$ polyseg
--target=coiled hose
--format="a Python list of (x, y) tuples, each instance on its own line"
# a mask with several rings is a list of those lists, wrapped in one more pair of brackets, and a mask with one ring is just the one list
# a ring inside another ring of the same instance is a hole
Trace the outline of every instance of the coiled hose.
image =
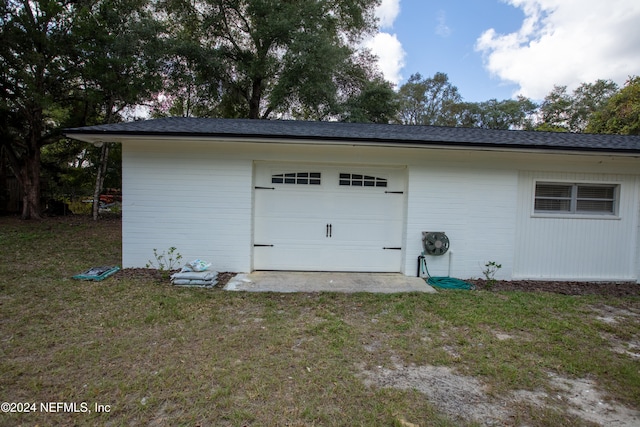
[(431, 276), (429, 272), (427, 267), (426, 258), (423, 253), (422, 255), (418, 257), (419, 267), (419, 276), (422, 277), (424, 272), (427, 276), (426, 281), (429, 285), (441, 288), (448, 289), (467, 290), (471, 290), (476, 289), (474, 285), (459, 279), (453, 278), (448, 276), (444, 277)]

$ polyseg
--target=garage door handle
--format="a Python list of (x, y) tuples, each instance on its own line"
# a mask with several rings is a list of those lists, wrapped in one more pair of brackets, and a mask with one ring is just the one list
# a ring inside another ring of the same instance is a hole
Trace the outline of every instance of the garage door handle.
[(329, 236), (331, 239), (332, 235), (332, 224), (329, 224)]
[(332, 224), (326, 224), (326, 237), (328, 238), (332, 237)]

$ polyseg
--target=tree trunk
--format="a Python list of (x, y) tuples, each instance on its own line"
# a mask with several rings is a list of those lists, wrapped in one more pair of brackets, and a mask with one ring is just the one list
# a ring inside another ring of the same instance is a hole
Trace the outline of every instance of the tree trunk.
[(260, 119), (260, 106), (262, 95), (262, 79), (258, 78), (253, 81), (252, 87), (252, 91), (251, 96), (249, 100), (249, 119)]
[(22, 219), (42, 219), (40, 196), (40, 149), (37, 147), (31, 155), (26, 155), (24, 159), (24, 163), (20, 173), (20, 182), (22, 186), (23, 196)]
[(98, 219), (99, 209), (99, 199), (101, 191), (102, 191), (107, 168), (109, 149), (109, 143), (104, 142), (101, 148), (101, 153), (97, 173), (93, 199), (93, 219), (96, 220)]

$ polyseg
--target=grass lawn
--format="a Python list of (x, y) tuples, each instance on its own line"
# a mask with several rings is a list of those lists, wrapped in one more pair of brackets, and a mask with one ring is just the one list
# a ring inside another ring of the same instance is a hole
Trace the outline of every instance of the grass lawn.
[(17, 403), (8, 409), (31, 413), (0, 413), (0, 425), (46, 425), (325, 426), (472, 426), (476, 425), (591, 426), (602, 423), (574, 398), (578, 393), (597, 413), (599, 404), (629, 426), (640, 409), (640, 297), (570, 296), (540, 292), (442, 291), (436, 294), (277, 294), (225, 292), (219, 289), (177, 288), (149, 277), (113, 276), (102, 282), (75, 281), (70, 277), (94, 266), (120, 264), (120, 223), (116, 220), (93, 221), (83, 218), (48, 219), (41, 222), (23, 222), (13, 218), (0, 218), (0, 401)]

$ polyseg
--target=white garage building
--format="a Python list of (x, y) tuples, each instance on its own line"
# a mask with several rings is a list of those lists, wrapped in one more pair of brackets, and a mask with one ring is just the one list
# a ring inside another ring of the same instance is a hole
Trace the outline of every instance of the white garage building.
[(218, 271), (245, 272), (263, 270), (400, 272), (406, 275), (416, 275), (416, 261), (422, 250), (422, 231), (446, 232), (451, 244), (447, 254), (428, 258), (430, 273), (461, 278), (481, 277), (486, 261), (502, 264), (498, 279), (544, 279), (596, 281), (640, 281), (640, 137), (412, 126), (290, 121), (261, 121), (226, 119), (169, 118), (145, 121), (69, 129), (66, 136), (96, 144), (107, 142), (122, 142), (123, 192), (123, 267), (144, 267), (153, 256), (153, 248), (162, 251), (172, 246), (187, 259), (208, 259)]

